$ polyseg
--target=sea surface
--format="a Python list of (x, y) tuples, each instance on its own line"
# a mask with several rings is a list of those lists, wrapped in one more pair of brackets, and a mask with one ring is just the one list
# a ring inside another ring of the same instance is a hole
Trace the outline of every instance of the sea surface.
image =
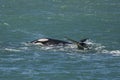
[[(0, 80), (120, 80), (120, 0), (0, 0)], [(77, 50), (73, 45), (69, 48), (59, 47), (60, 48), (43, 47), (29, 44), (30, 41), (41, 38), (48, 37), (67, 41), (65, 37), (66, 36), (78, 41), (85, 38), (89, 38), (88, 42), (93, 46), (90, 50)]]

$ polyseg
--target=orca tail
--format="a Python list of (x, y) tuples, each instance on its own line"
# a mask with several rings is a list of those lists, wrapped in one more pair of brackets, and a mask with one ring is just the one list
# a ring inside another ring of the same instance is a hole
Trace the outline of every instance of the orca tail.
[(78, 49), (80, 50), (84, 50), (84, 48), (79, 42), (67, 37), (64, 37), (73, 43), (76, 44)]

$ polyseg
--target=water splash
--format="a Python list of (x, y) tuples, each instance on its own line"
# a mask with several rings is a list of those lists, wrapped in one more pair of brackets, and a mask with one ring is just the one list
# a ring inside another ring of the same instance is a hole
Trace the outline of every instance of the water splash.
[(105, 48), (107, 47), (99, 43), (95, 43), (95, 42), (91, 40), (91, 41), (86, 42), (91, 45), (91, 50), (95, 52), (96, 53), (101, 53), (112, 54), (114, 56), (120, 56), (120, 50), (108, 50)]
[(95, 42), (91, 40), (87, 40), (86, 43), (87, 44), (89, 45), (89, 50), (78, 50), (76, 45), (75, 44), (71, 44), (67, 46), (51, 46), (53, 45), (49, 46), (46, 46), (34, 45), (30, 43), (21, 42), (19, 46), (15, 47), (14, 45), (10, 47), (10, 46), (0, 49), (0, 50), (12, 52), (19, 52), (30, 51), (34, 52), (35, 51), (50, 51), (57, 52), (61, 51), (59, 52), (74, 53), (91, 53), (95, 54), (96, 53), (111, 54), (115, 56), (120, 56), (120, 50), (108, 50), (105, 48), (107, 47), (99, 43), (95, 43)]
[(103, 50), (100, 52), (107, 54), (112, 54), (114, 56), (120, 56), (120, 50), (110, 50), (112, 51), (107, 50)]

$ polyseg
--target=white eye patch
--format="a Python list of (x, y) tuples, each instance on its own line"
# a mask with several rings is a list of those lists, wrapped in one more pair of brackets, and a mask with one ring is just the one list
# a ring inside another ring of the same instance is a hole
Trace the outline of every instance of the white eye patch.
[(48, 41), (48, 39), (39, 39), (37, 40), (43, 42)]

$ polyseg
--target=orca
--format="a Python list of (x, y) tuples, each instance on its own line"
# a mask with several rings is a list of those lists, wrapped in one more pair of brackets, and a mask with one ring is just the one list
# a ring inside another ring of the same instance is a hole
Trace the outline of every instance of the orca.
[(57, 46), (58, 45), (62, 45), (71, 44), (71, 43), (61, 40), (54, 39), (50, 38), (40, 38), (42, 39), (38, 39), (31, 42), (31, 43), (41, 45), (47, 45), (45, 46), (53, 45)]
[(30, 42), (30, 43), (43, 46), (52, 46), (50, 45), (55, 46), (68, 46), (70, 44), (74, 44), (78, 46), (76, 47), (80, 50), (83, 50), (88, 48), (88, 45), (84, 42), (88, 39), (86, 38), (87, 39), (83, 39), (79, 41), (74, 40), (67, 37), (65, 38), (69, 41), (57, 40), (59, 39), (45, 38), (41, 38)]

